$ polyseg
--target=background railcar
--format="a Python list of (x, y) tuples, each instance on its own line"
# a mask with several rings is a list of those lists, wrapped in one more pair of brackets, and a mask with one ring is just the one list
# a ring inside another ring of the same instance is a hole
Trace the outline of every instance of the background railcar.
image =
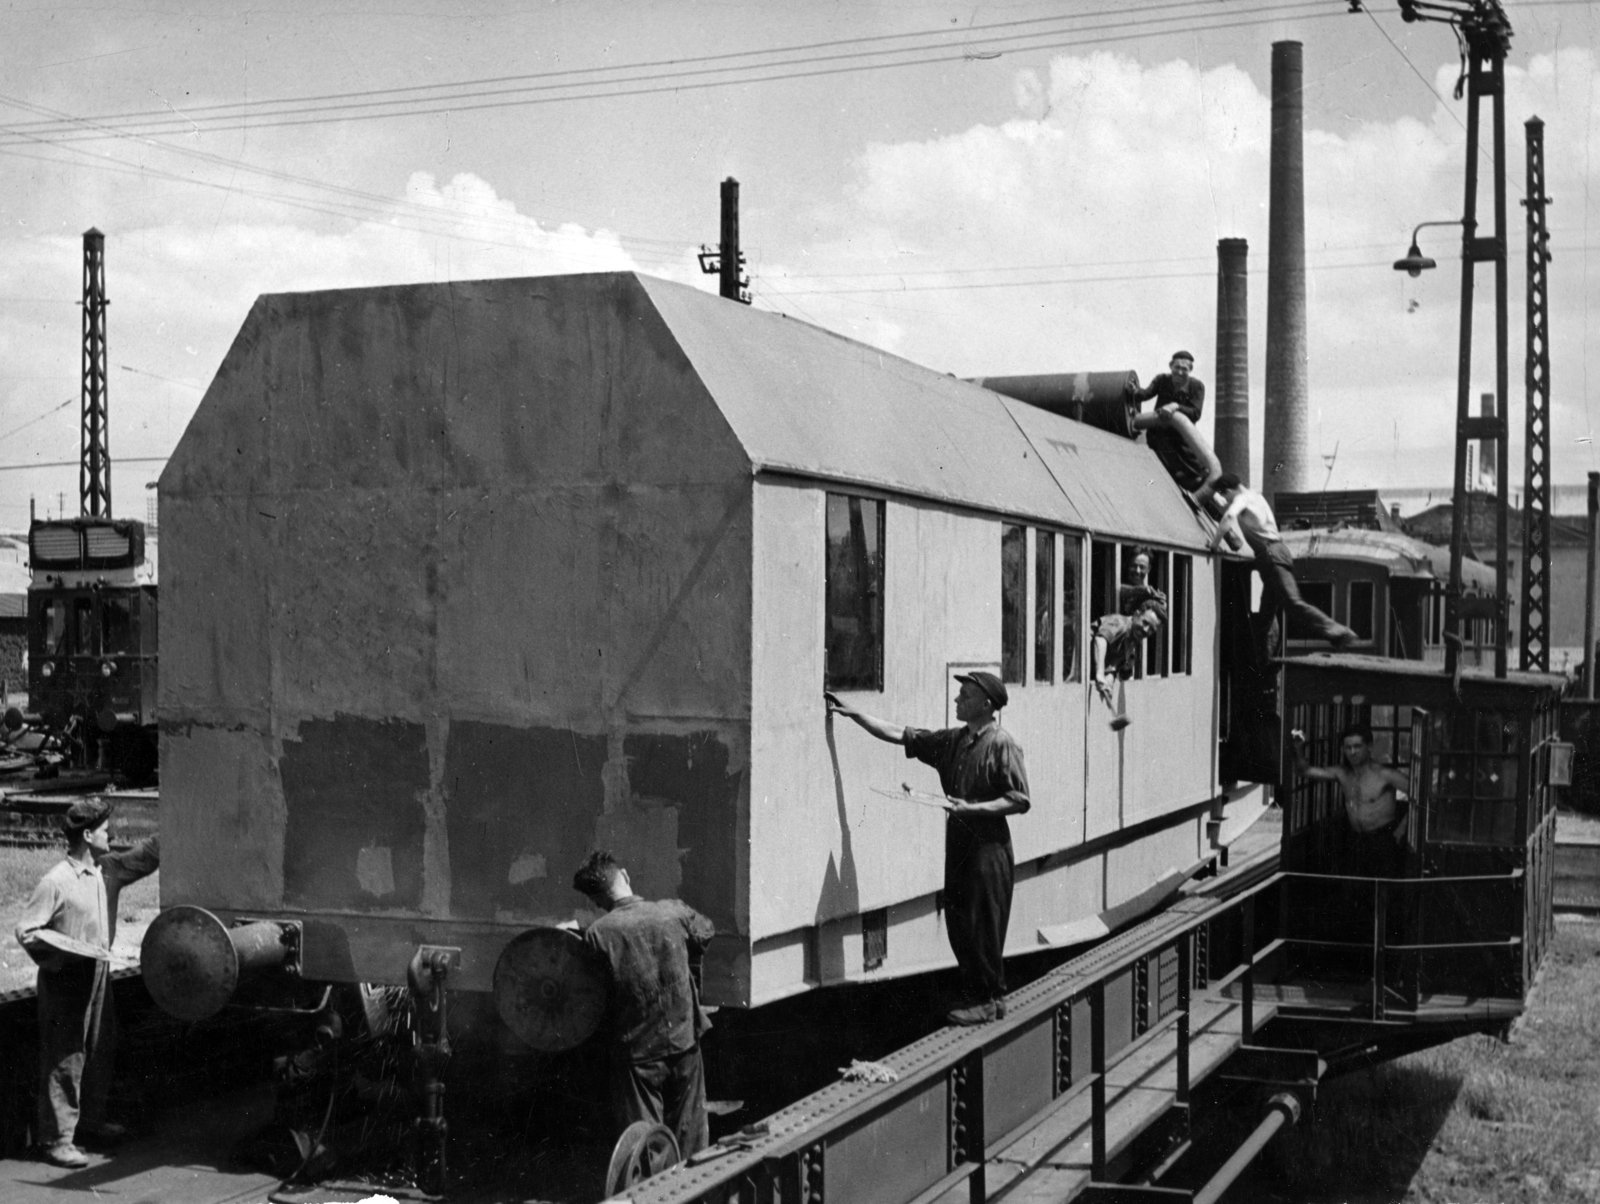
[[(520, 931), (575, 915), (570, 870), (591, 846), (612, 847), (646, 896), (679, 895), (718, 924), (703, 983), (711, 1002), (752, 1006), (819, 985), (917, 972), (951, 964), (939, 900), (943, 816), (887, 794), (934, 780), (894, 748), (829, 724), (821, 698), (825, 685), (871, 712), (926, 726), (951, 723), (952, 672), (981, 665), (1012, 682), (1004, 722), (1027, 748), (1035, 809), (1012, 823), (1019, 867), (1009, 953), (1080, 939), (1098, 916), (1191, 869), (1212, 852), (1206, 826), (1218, 811), (1219, 572), (1200, 520), (1145, 447), (808, 326), (656, 279), (610, 274), (266, 296), (257, 302), (160, 480), (169, 643), (162, 680), (163, 902), (302, 924), (302, 974), (311, 979), (398, 981), (419, 943), (461, 949), (451, 986), (487, 990), (499, 951)], [(1086, 679), (1087, 632), (1135, 547), (1149, 547), (1174, 611), (1126, 694), (1133, 726), (1113, 735)]]
[(28, 594), (29, 710), (61, 736), (80, 764), (109, 769), (138, 784), (153, 779), (157, 766), (158, 614), (156, 566), (147, 549), (143, 522), (86, 517), (63, 520), (34, 520), (29, 531), (30, 584)]

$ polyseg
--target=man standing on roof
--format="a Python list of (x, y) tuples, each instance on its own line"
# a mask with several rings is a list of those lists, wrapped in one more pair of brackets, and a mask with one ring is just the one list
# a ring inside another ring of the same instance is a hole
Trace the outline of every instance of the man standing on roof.
[(1311, 634), (1310, 638), (1325, 640), (1342, 649), (1358, 638), (1353, 630), (1337, 622), (1302, 598), (1295, 581), (1293, 556), (1281, 539), (1272, 509), (1262, 495), (1242, 484), (1237, 475), (1228, 473), (1216, 481), (1216, 497), (1226, 507), (1209, 544), (1213, 554), (1224, 539), (1237, 551), (1247, 544), (1254, 554), (1256, 568), (1262, 580), (1265, 612), (1280, 614), (1304, 624)]
[(1154, 398), (1156, 403), (1152, 413), (1138, 415), (1134, 420), (1135, 430), (1145, 430), (1147, 443), (1179, 486), (1204, 503), (1211, 494), (1222, 467), (1197, 431), (1205, 402), (1205, 385), (1191, 375), (1195, 359), (1187, 350), (1173, 353), (1168, 372), (1156, 375), (1145, 388), (1132, 390), (1128, 398), (1136, 404)]
[(961, 975), (964, 1000), (946, 1016), (951, 1023), (971, 1026), (1005, 1016), (1004, 948), (1013, 893), (1014, 857), (1006, 815), (1026, 813), (1031, 805), (1022, 748), (998, 723), (997, 714), (1009, 702), (1005, 684), (993, 673), (979, 671), (955, 676), (960, 685), (955, 708), (961, 727), (939, 730), (902, 727), (855, 710), (830, 693), (824, 693), (829, 713), (848, 717), (878, 739), (905, 746), (906, 756), (936, 768), (948, 803), (943, 887), (948, 935)]
[(74, 802), (60, 821), (69, 843), (66, 858), (46, 873), (36, 887), (15, 929), (18, 941), (38, 965), (37, 992), (41, 1081), (36, 1136), (44, 1160), (61, 1167), (82, 1168), (90, 1162), (75, 1140), (109, 1146), (127, 1135), (125, 1128), (106, 1119), (105, 1109), (112, 1076), (117, 1030), (109, 983), (109, 950), (115, 935), (116, 907), (121, 888), (154, 872), (159, 866), (158, 838), (143, 840), (124, 853), (110, 853), (108, 831), (111, 806), (100, 798)]

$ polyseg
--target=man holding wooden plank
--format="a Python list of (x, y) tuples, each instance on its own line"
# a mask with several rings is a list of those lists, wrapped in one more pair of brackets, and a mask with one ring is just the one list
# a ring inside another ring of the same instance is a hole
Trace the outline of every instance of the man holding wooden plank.
[(956, 714), (963, 726), (936, 731), (902, 726), (859, 712), (828, 692), (824, 696), (830, 713), (848, 717), (878, 739), (905, 746), (907, 756), (937, 769), (944, 794), (949, 800), (944, 873), (945, 908), (949, 939), (961, 973), (964, 1001), (947, 1015), (952, 1024), (980, 1024), (1005, 1015), (1003, 954), (1013, 891), (1014, 859), (1006, 815), (1026, 813), (1031, 805), (1022, 748), (997, 722), (997, 712), (1009, 702), (1005, 684), (991, 672), (957, 674)]
[(40, 879), (15, 929), (18, 941), (39, 966), (37, 982), (41, 1084), (35, 1137), (45, 1161), (67, 1168), (87, 1167), (89, 1160), (75, 1142), (79, 1138), (110, 1145), (126, 1133), (105, 1117), (105, 1107), (111, 1081), (116, 1033), (115, 1015), (109, 989), (111, 945), (115, 933), (116, 899), (122, 887), (157, 870), (160, 854), (154, 837), (140, 842), (124, 853), (110, 853), (108, 828), (112, 807), (101, 798), (74, 802), (59, 821), (68, 841), (67, 856)]

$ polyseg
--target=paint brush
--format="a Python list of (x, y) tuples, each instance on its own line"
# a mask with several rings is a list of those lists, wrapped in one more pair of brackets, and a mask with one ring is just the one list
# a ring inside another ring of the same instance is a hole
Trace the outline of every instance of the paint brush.
[(953, 808), (953, 802), (944, 795), (935, 795), (913, 789), (908, 783), (903, 783), (899, 791), (873, 786), (872, 791), (883, 796), (912, 802), (925, 806), (933, 807), (948, 812)]

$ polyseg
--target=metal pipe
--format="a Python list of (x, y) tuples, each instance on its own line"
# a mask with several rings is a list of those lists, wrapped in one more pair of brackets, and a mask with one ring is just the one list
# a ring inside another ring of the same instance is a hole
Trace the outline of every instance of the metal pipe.
[(1470, 419), (1470, 380), (1471, 376), (1480, 116), (1479, 98), (1474, 80), (1483, 62), (1475, 50), (1470, 62), (1462, 239), (1462, 274), (1461, 278), (1455, 440), (1453, 474), (1449, 583), (1446, 591), (1445, 674), (1455, 674), (1463, 645), (1459, 602), (1462, 595), (1462, 567), (1469, 500), (1466, 490), (1467, 425)]
[(1588, 524), (1588, 538), (1584, 630), (1584, 697), (1592, 702), (1596, 697), (1595, 649), (1597, 560), (1600, 555), (1600, 499), (1600, 472), (1592, 471), (1588, 474), (1587, 508)]
[(1301, 1113), (1299, 1101), (1292, 1093), (1284, 1092), (1275, 1095), (1267, 1102), (1268, 1113), (1239, 1148), (1194, 1197), (1193, 1204), (1214, 1204), (1252, 1162), (1280, 1128), (1297, 1123)]

